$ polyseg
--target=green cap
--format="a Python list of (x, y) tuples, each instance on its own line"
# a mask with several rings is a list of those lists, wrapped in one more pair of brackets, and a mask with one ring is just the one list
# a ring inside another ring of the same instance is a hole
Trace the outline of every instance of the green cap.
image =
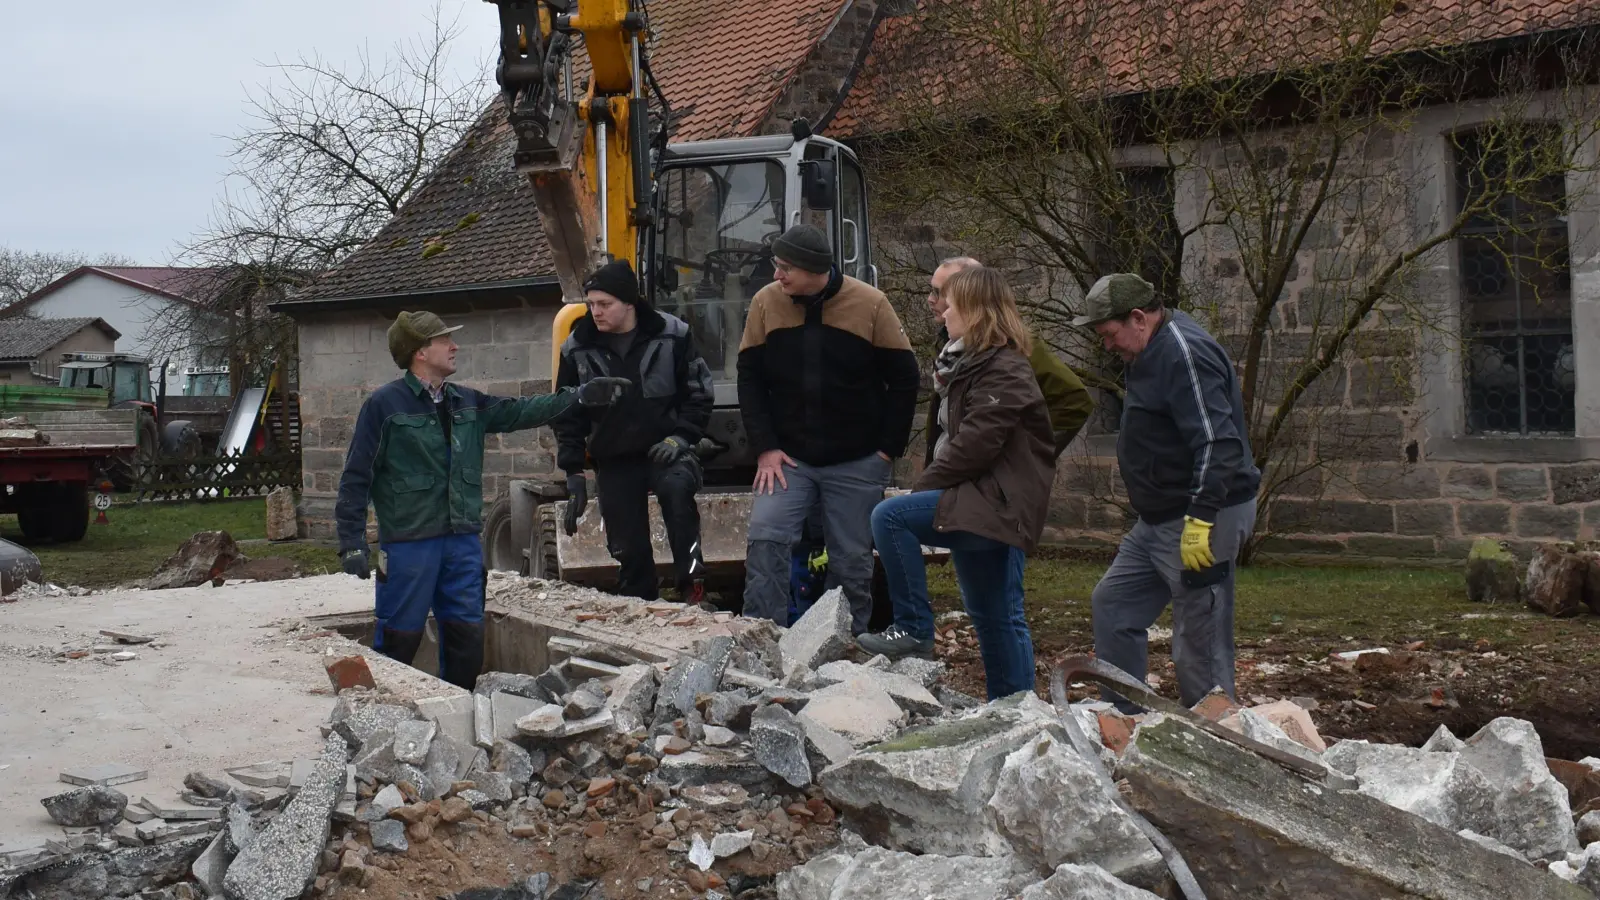
[(430, 312), (411, 312), (401, 311), (387, 332), (390, 353), (399, 368), (408, 369), (414, 354), (436, 337), (452, 333), (458, 330), (463, 326), (447, 327), (439, 316)]
[(1074, 318), (1073, 323), (1077, 327), (1089, 326), (1128, 315), (1132, 311), (1150, 306), (1154, 298), (1154, 287), (1136, 273), (1117, 273), (1102, 277), (1094, 283), (1085, 297), (1085, 314)]

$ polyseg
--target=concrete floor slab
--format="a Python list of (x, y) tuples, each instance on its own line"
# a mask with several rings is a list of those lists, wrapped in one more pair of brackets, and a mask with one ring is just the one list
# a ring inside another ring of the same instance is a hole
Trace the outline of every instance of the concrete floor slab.
[[(338, 575), (288, 581), (172, 590), (114, 592), (85, 597), (34, 598), (0, 606), (0, 786), (0, 851), (19, 849), (61, 836), (38, 800), (71, 788), (57, 779), (60, 771), (111, 762), (149, 770), (149, 779), (132, 786), (134, 793), (177, 793), (187, 772), (197, 770), (222, 777), (224, 769), (266, 760), (316, 757), (333, 699), (320, 657), (330, 644), (346, 655), (355, 645), (336, 635), (304, 641), (303, 617), (370, 611), (372, 583)], [(136, 648), (138, 659), (113, 663), (102, 653), (72, 660), (55, 658), (58, 650), (93, 647), (101, 629), (123, 630), (157, 638)], [(391, 669), (382, 670), (394, 680), (401, 677)]]

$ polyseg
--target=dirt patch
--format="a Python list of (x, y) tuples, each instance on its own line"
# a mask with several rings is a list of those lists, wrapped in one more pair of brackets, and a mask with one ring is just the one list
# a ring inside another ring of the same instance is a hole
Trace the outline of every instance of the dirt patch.
[[(1531, 721), (1540, 733), (1546, 756), (1573, 760), (1600, 755), (1600, 667), (1595, 663), (1599, 641), (1582, 635), (1530, 646), (1503, 647), (1488, 639), (1465, 640), (1449, 636), (1422, 638), (1387, 647), (1388, 652), (1345, 662), (1333, 653), (1382, 646), (1351, 639), (1331, 648), (1326, 640), (1286, 636), (1238, 646), (1237, 690), (1241, 700), (1252, 703), (1300, 696), (1318, 701), (1312, 715), (1321, 733), (1329, 739), (1354, 738), (1419, 746), (1441, 723), (1465, 738), (1496, 717), (1507, 716)], [(982, 662), (970, 624), (955, 623), (941, 626), (936, 652), (948, 664), (947, 684), (979, 698), (985, 697)], [(1075, 635), (1036, 643), (1037, 691), (1047, 698), (1050, 670), (1063, 656), (1092, 652), (1092, 636)], [(1168, 644), (1153, 640), (1149, 656), (1153, 688), (1176, 700), (1176, 681)], [(1090, 690), (1070, 691), (1073, 700), (1088, 696)], [(1598, 630), (1600, 617), (1589, 617)]]
[(225, 574), (229, 581), (249, 579), (264, 582), (298, 578), (302, 574), (299, 565), (293, 560), (280, 557), (260, 557), (238, 562), (228, 568)]

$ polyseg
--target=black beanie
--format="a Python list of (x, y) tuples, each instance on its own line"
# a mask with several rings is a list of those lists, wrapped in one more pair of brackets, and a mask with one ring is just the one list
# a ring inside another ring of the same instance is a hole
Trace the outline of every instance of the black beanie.
[(597, 269), (585, 282), (583, 286), (585, 292), (597, 290), (613, 296), (619, 300), (630, 305), (639, 305), (641, 300), (638, 288), (638, 280), (630, 264), (625, 260), (616, 260)]
[(805, 271), (820, 274), (831, 272), (833, 260), (831, 244), (825, 232), (817, 227), (809, 224), (800, 224), (792, 227), (774, 241), (773, 250), (775, 256)]

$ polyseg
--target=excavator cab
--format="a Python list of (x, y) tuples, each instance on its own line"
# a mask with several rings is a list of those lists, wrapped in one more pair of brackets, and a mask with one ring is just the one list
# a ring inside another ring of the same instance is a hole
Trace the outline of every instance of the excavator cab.
[(711, 429), (713, 447), (701, 449), (709, 485), (749, 483), (755, 461), (746, 443), (737, 410), (737, 356), (750, 300), (774, 278), (773, 241), (789, 227), (804, 221), (827, 231), (834, 245), (834, 257), (844, 274), (876, 284), (868, 237), (864, 180), (854, 152), (838, 142), (815, 136), (767, 136), (669, 145), (661, 161), (657, 183), (655, 224), (647, 236), (644, 267), (655, 307), (685, 320), (715, 379), (716, 407)]

